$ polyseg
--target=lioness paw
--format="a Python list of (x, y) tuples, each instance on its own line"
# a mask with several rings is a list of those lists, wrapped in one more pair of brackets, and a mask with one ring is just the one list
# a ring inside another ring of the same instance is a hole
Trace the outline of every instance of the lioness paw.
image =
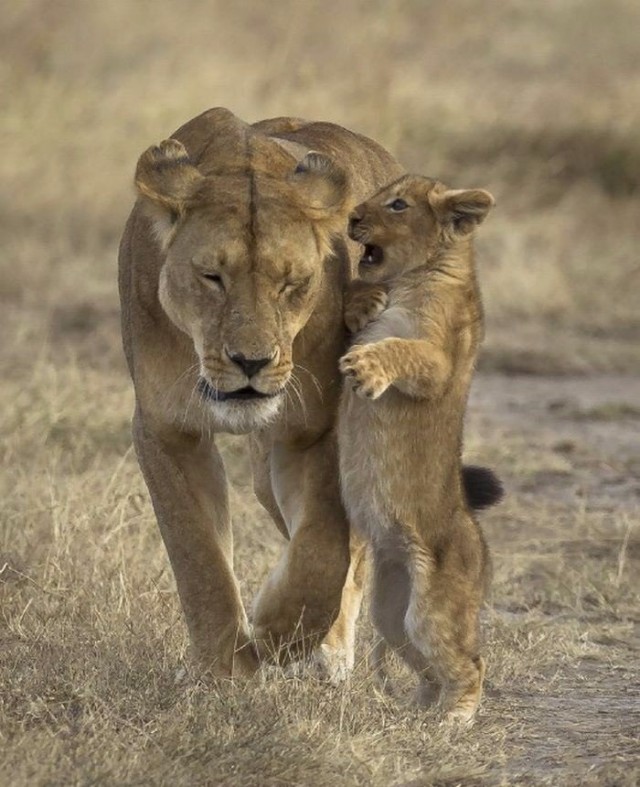
[(332, 685), (336, 686), (346, 681), (352, 673), (354, 666), (354, 656), (353, 652), (348, 653), (342, 649), (337, 647), (333, 647), (323, 642), (314, 654), (314, 662), (317, 670), (321, 678), (328, 681)]
[(391, 380), (373, 345), (355, 346), (340, 359), (339, 366), (340, 370), (351, 384), (355, 392), (361, 397), (375, 400), (381, 396), (391, 384)]
[(380, 287), (376, 287), (352, 295), (345, 306), (344, 319), (346, 326), (351, 333), (356, 333), (361, 330), (369, 323), (375, 319), (384, 311), (388, 304), (389, 299), (388, 294), (384, 288)]

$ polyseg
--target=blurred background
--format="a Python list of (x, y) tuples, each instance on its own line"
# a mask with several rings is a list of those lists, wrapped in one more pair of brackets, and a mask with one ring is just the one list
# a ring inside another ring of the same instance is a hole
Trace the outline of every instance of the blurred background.
[(337, 122), (379, 140), (411, 170), (439, 177), (458, 187), (481, 186), (493, 191), (499, 205), (479, 235), (480, 268), (489, 326), (482, 367), (513, 372), (629, 371), (638, 366), (640, 199), (640, 5), (632, 0), (492, 0), (488, 1), (367, 0), (259, 2), (108, 0), (23, 0), (5, 6), (0, 24), (3, 155), (0, 162), (2, 256), (0, 278), (4, 358), (20, 365), (34, 349), (74, 354), (85, 363), (121, 368), (116, 307), (115, 260), (119, 235), (133, 199), (132, 176), (139, 153), (206, 108), (223, 104), (248, 121), (285, 114)]

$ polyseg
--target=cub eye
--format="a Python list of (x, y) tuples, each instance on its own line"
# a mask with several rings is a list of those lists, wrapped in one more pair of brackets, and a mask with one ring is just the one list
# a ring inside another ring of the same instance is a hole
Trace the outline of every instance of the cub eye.
[(389, 209), (395, 212), (401, 212), (405, 210), (409, 207), (408, 203), (404, 200), (399, 197), (392, 202), (387, 205)]
[(220, 287), (220, 288), (224, 289), (222, 279), (220, 275), (212, 273), (203, 273), (203, 278), (214, 283)]

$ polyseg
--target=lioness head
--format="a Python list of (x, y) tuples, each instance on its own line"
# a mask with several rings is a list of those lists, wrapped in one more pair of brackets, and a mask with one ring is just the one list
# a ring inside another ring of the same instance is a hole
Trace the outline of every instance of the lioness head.
[(299, 162), (274, 143), (277, 155), (286, 157), (277, 177), (253, 164), (240, 163), (213, 174), (203, 174), (190, 159), (184, 146), (171, 138), (147, 150), (138, 161), (135, 182), (164, 255), (159, 282), (159, 299), (170, 320), (193, 341), (200, 368), (199, 394), (207, 401), (219, 422), (240, 431), (264, 424), (279, 411), (293, 367), (292, 342), (308, 320), (323, 284), (323, 261), (330, 252), (332, 234), (345, 229), (348, 192), (347, 176), (325, 156), (311, 151)]
[(486, 191), (478, 189), (464, 190), (453, 190), (438, 181), (415, 175), (406, 175), (381, 190), (368, 200), (354, 209), (349, 219), (349, 236), (364, 245), (364, 252), (359, 264), (358, 276), (366, 281), (375, 282), (389, 280), (399, 273), (421, 266), (437, 266), (444, 254), (467, 242), (475, 227), (481, 223), (494, 203), (494, 198)]

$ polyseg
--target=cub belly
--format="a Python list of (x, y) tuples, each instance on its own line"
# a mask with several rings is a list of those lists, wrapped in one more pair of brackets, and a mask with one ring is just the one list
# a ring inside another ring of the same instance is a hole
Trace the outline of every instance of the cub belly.
[[(414, 494), (418, 494), (423, 468), (407, 468), (405, 461), (394, 462), (399, 446), (406, 446), (415, 441), (423, 442), (420, 427), (414, 418), (408, 417), (400, 422), (390, 414), (398, 406), (397, 398), (404, 396), (391, 388), (379, 400), (371, 401), (358, 397), (346, 383), (339, 408), (338, 431), (340, 474), (343, 501), (351, 525), (363, 535), (374, 540), (386, 536), (397, 520), (399, 495), (406, 494), (409, 487), (415, 484)], [(409, 453), (415, 456), (415, 450)]]
[(374, 403), (361, 399), (351, 390), (344, 390), (342, 396), (339, 413), (338, 428), (339, 461), (342, 496), (348, 518), (352, 526), (364, 536), (370, 539), (390, 528), (388, 507), (385, 503), (385, 494), (379, 477), (381, 442), (379, 418), (374, 409)]

